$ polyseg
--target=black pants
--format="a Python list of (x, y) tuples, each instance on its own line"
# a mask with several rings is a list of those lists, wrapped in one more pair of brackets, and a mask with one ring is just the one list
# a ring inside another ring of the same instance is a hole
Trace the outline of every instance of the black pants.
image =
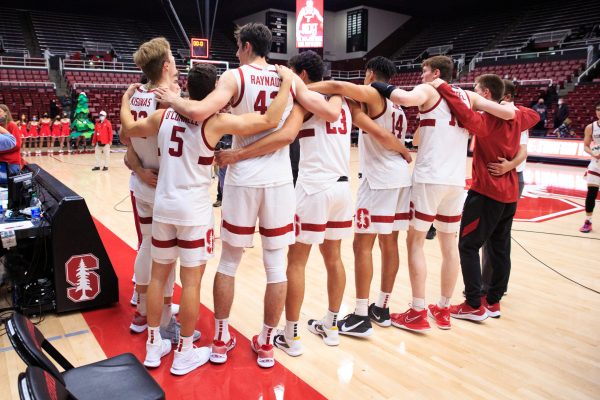
[[(482, 247), (482, 257), (481, 261), (482, 265), (482, 294), (486, 294), (489, 288), (492, 276), (492, 269), (490, 259), (490, 255), (488, 250), (487, 243)], [(524, 187), (524, 181), (523, 172), (518, 172), (519, 198), (521, 197)]]
[(479, 308), (481, 304), (481, 298), (482, 278), (479, 251), (486, 241), (492, 270), (492, 275), (488, 292), (487, 299), (490, 304), (494, 304), (500, 300), (506, 289), (510, 274), (511, 264), (510, 256), (511, 242), (510, 234), (517, 203), (502, 203), (474, 191), (470, 190), (465, 201), (460, 228), (459, 247), (461, 266), (467, 302), (472, 308)]

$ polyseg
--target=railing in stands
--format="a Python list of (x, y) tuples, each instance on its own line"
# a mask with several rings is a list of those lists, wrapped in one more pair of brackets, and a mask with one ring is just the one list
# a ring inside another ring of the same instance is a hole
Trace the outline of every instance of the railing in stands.
[(56, 84), (52, 82), (44, 82), (36, 81), (30, 82), (8, 81), (0, 81), (0, 86), (21, 87), (50, 87), (56, 89)]
[(562, 44), (567, 37), (571, 34), (571, 29), (563, 29), (547, 32), (541, 32), (535, 33), (528, 39), (534, 42), (541, 43), (554, 43), (558, 45)]
[(543, 55), (564, 55), (570, 52), (583, 51), (581, 50), (590, 51), (592, 50), (587, 47), (576, 47), (578, 48), (560, 49), (547, 51), (533, 52), (524, 53), (506, 54), (501, 54), (495, 55), (485, 56), (483, 52), (475, 56), (472, 60), (470, 64), (469, 71), (475, 68), (475, 64), (484, 60), (492, 60), (496, 61), (501, 60), (509, 60), (513, 59), (518, 61), (529, 60), (536, 58), (538, 58)]
[(85, 88), (114, 89), (120, 89), (125, 88), (125, 89), (129, 87), (129, 84), (111, 83), (107, 84), (95, 83), (77, 82), (73, 83), (73, 89), (81, 88)]
[(343, 80), (347, 80), (364, 79), (366, 73), (362, 70), (345, 71), (337, 70), (332, 70), (331, 73), (331, 77), (332, 79)]
[(582, 73), (577, 79), (577, 83), (579, 83), (595, 68), (600, 65), (600, 58), (599, 58), (594, 62), (584, 71)]
[(0, 66), (5, 67), (21, 67), (28, 68), (47, 69), (48, 65), (46, 59), (42, 58), (18, 57), (0, 56)]
[[(60, 70), (83, 70), (88, 71), (111, 72), (136, 73), (140, 73), (140, 70), (133, 62), (105, 61), (77, 60), (65, 59), (61, 61)], [(189, 68), (187, 65), (176, 65), (177, 69), (186, 74)]]

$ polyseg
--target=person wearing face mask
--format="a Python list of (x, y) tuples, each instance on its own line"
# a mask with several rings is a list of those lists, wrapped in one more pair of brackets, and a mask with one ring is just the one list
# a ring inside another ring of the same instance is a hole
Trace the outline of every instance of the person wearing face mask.
[(51, 137), (50, 142), (48, 146), (49, 148), (49, 152), (53, 152), (54, 150), (54, 145), (56, 141), (60, 141), (61, 133), (61, 127), (60, 116), (56, 115), (54, 118), (52, 125)]
[(567, 105), (564, 100), (565, 99), (560, 98), (558, 101), (558, 108), (554, 117), (554, 128), (559, 128), (569, 116), (569, 109)]
[(39, 138), (40, 136), (38, 147), (37, 154), (41, 154), (42, 147), (45, 145), (50, 147), (51, 135), (51, 125), (52, 121), (48, 114), (49, 113), (44, 113), (40, 121), (40, 125), (41, 127), (39, 133)]
[(106, 119), (107, 113), (104, 111), (100, 111), (98, 122), (96, 122), (92, 141), (92, 145), (95, 146), (95, 153), (96, 163), (92, 171), (97, 171), (101, 169), (101, 165), (103, 171), (107, 171), (110, 159), (110, 144), (112, 143), (113, 135), (112, 124)]
[(69, 137), (71, 132), (70, 129), (71, 121), (67, 113), (63, 112), (60, 120), (61, 124), (61, 133), (59, 143), (59, 153), (63, 153), (63, 148), (65, 145), (65, 139), (66, 141), (67, 152), (71, 152), (70, 143)]
[(9, 163), (9, 174), (15, 174), (20, 171), (22, 162), (20, 153), (21, 145), (21, 140), (20, 131), (16, 124), (12, 119), (11, 113), (8, 107), (4, 104), (0, 104), (0, 160)]

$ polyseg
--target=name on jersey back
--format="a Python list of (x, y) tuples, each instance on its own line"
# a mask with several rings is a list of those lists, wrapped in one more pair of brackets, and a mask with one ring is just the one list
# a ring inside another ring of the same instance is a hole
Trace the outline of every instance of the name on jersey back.
[(150, 107), (152, 104), (152, 100), (151, 98), (133, 97), (131, 100), (130, 105), (140, 107)]
[(173, 110), (169, 110), (165, 112), (165, 114), (164, 118), (170, 120), (181, 122), (198, 126), (199, 124), (198, 122), (190, 120), (182, 116)]
[(259, 76), (251, 75), (250, 77), (250, 81), (252, 85), (262, 85), (267, 86), (280, 87), (281, 81), (279, 77), (263, 76)]

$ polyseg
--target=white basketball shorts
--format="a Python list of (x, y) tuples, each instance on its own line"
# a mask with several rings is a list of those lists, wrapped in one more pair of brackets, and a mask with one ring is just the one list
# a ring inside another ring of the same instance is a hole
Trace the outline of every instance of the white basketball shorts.
[(355, 233), (391, 234), (394, 231), (404, 231), (408, 230), (409, 213), (411, 187), (406, 187), (387, 189), (371, 189), (366, 179), (363, 179), (358, 189), (355, 219)]
[(446, 233), (454, 233), (459, 231), (461, 217), (465, 196), (465, 191), (463, 186), (417, 183), (413, 183), (411, 198), (411, 218), (410, 223), (416, 231), (428, 231), (432, 223), (437, 230)]
[(214, 221), (211, 217), (211, 221), (208, 225), (196, 226), (186, 226), (163, 223), (157, 221), (153, 221), (152, 226), (152, 241), (151, 254), (154, 261), (168, 263), (173, 262), (179, 257), (181, 267), (196, 267), (205, 264), (210, 259), (214, 257)]

